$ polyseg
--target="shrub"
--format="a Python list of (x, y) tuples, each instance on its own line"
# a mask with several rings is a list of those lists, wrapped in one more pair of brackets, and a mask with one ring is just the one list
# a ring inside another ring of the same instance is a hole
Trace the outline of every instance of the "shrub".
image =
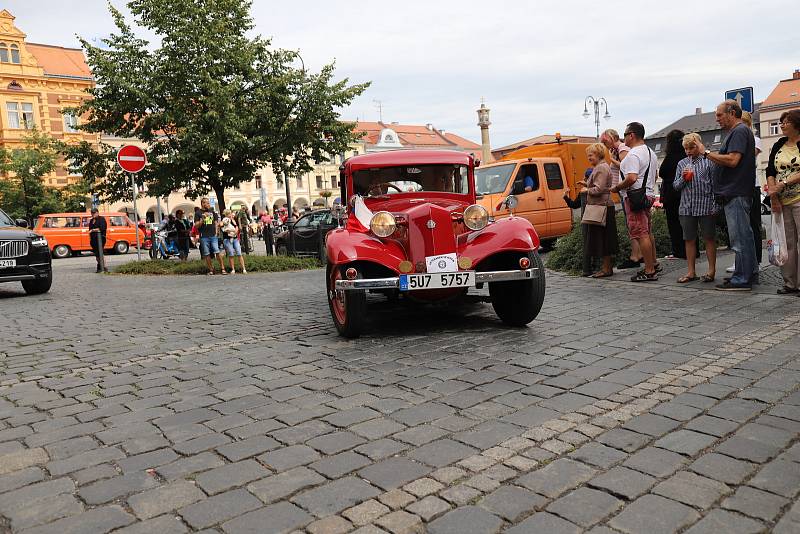
[[(197, 260), (182, 262), (171, 260), (145, 260), (141, 261), (132, 261), (113, 268), (113, 273), (132, 275), (203, 275), (207, 273), (207, 268), (203, 260)], [(259, 256), (249, 255), (245, 257), (245, 262), (248, 272), (275, 272), (299, 270), (316, 268), (320, 266), (319, 262), (312, 258), (301, 258), (282, 256)], [(218, 271), (218, 264), (215, 260), (215, 271)]]

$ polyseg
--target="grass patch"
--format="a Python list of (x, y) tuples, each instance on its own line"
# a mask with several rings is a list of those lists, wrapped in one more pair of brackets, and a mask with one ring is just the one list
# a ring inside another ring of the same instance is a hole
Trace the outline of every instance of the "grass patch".
[[(113, 268), (113, 273), (129, 275), (204, 275), (208, 272), (204, 261), (198, 260), (183, 262), (172, 260), (158, 260), (132, 261)], [(284, 256), (259, 256), (251, 255), (245, 257), (245, 262), (248, 272), (275, 272), (292, 271), (317, 268), (321, 265), (315, 258), (300, 258)], [(214, 266), (215, 272), (219, 275), (219, 264), (215, 259)], [(237, 259), (236, 264), (238, 273), (239, 266)], [(228, 270), (227, 258), (225, 258)]]

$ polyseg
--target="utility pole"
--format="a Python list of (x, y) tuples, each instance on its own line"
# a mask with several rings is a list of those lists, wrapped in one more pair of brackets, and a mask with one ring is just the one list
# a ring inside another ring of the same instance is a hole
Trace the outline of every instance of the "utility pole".
[(372, 100), (375, 105), (379, 113), (379, 121), (383, 123), (382, 108), (382, 101), (378, 100)]

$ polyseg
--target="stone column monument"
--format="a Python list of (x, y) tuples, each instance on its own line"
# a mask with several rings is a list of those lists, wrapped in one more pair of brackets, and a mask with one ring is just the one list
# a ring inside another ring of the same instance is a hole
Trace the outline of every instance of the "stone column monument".
[(484, 164), (490, 162), (491, 156), (489, 134), (489, 127), (491, 124), (489, 114), (491, 109), (487, 109), (483, 100), (480, 107), (477, 111), (479, 119), (478, 125), (481, 129), (481, 133), (482, 155), (481, 160)]

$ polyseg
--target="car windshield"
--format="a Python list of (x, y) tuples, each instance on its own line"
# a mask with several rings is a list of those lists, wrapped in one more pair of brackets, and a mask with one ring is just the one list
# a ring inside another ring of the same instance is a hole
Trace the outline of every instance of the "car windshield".
[(6, 213), (1, 210), (0, 211), (0, 226), (16, 226), (16, 224)]
[(468, 168), (464, 165), (428, 165), (393, 167), (383, 167), (356, 171), (353, 175), (354, 193), (364, 196), (374, 196), (410, 192), (428, 191), (433, 192), (445, 192), (461, 194), (469, 194)]
[(492, 194), (504, 192), (514, 169), (517, 164), (513, 164), (500, 165), (480, 168), (475, 170), (476, 194)]

